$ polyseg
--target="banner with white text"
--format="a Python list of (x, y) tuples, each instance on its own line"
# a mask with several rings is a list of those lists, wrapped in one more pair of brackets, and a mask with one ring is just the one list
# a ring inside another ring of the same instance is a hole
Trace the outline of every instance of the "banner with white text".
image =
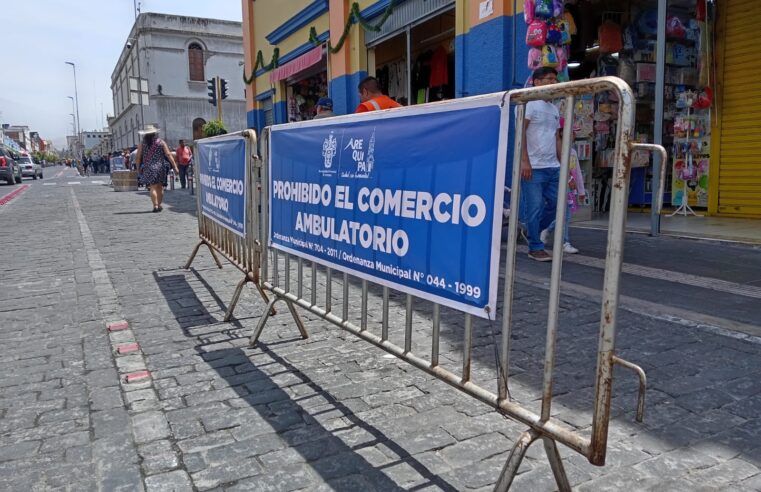
[(213, 220), (238, 235), (245, 236), (246, 232), (246, 209), (245, 198), (247, 186), (246, 157), (246, 139), (241, 136), (233, 136), (228, 138), (218, 138), (198, 141), (198, 188), (202, 214)]
[(357, 276), (482, 317), (494, 319), (497, 292), (508, 113), (500, 106), (501, 98), (493, 95), (452, 101), (447, 103), (341, 118), (272, 126), (270, 150), (270, 245), (274, 247)]

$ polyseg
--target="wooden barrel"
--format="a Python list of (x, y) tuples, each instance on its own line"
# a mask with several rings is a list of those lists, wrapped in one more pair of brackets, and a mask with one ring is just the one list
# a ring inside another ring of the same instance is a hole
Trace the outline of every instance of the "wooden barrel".
[(137, 191), (138, 187), (138, 175), (136, 171), (121, 170), (111, 172), (111, 180), (114, 191)]

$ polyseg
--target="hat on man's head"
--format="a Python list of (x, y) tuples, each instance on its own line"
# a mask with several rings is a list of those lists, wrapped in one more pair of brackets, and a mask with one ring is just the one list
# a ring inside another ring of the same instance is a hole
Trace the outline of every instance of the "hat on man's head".
[(154, 125), (150, 124), (149, 125), (145, 125), (144, 129), (138, 131), (138, 135), (142, 136), (150, 134), (159, 133), (159, 128)]
[(331, 98), (327, 97), (322, 97), (317, 101), (317, 106), (319, 106), (328, 109), (332, 109), (333, 107), (333, 102)]

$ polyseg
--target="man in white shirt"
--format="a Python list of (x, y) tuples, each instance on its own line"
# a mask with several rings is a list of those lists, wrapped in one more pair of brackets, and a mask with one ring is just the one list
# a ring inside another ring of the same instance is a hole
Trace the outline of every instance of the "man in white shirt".
[[(551, 257), (545, 250), (545, 246), (540, 237), (540, 233), (550, 225), (554, 219), (558, 196), (561, 139), (559, 110), (548, 101), (531, 101), (526, 104), (523, 126), (523, 135), (521, 168), (523, 208), (522, 206), (523, 221), (526, 225), (529, 247), (528, 256), (537, 261), (551, 261)], [(534, 71), (532, 76), (534, 87), (557, 83), (557, 73), (554, 69), (544, 67)]]

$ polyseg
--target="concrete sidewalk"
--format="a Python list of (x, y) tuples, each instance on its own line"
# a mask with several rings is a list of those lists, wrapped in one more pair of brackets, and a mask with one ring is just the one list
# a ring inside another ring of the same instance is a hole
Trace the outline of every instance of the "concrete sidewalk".
[[(692, 215), (688, 216), (679, 215), (675, 216), (661, 215), (661, 234), (667, 236), (696, 239), (712, 240), (761, 245), (761, 219), (755, 219), (703, 216), (702, 213), (696, 216)], [(650, 233), (650, 212), (641, 212), (629, 211), (627, 219), (627, 231), (643, 233)], [(607, 230), (608, 216), (605, 214), (590, 220), (575, 222), (574, 226), (595, 229)]]
[[(0, 279), (0, 337), (7, 345), (0, 358), (4, 373), (1, 384), (0, 489), (213, 490), (491, 490), (522, 427), (454, 389), (309, 315), (303, 316), (311, 337), (302, 341), (289, 316), (280, 314), (271, 319), (257, 349), (247, 348), (248, 337), (265, 307), (252, 288), (245, 291), (232, 324), (220, 321), (240, 275), (231, 266), (219, 271), (203, 249), (190, 272), (181, 268), (196, 241), (195, 203), (185, 190), (168, 192), (163, 213), (152, 214), (146, 193), (116, 193), (106, 186), (44, 186), (37, 183), (0, 212), (0, 241), (12, 255), (30, 260), (6, 269)], [(618, 334), (619, 353), (648, 370), (648, 402), (644, 424), (634, 423), (637, 383), (630, 372), (616, 371), (607, 465), (597, 468), (561, 445), (564, 463), (575, 490), (761, 490), (761, 343), (754, 337), (739, 339), (661, 317), (621, 310)], [(600, 301), (585, 294), (562, 296), (554, 416), (583, 432), (589, 430)], [(537, 411), (541, 385), (547, 293), (541, 281), (547, 273), (522, 255), (517, 265), (524, 277), (517, 287), (510, 391), (515, 400)], [(497, 327), (480, 321), (474, 325), (473, 377), (479, 384), (493, 385), (496, 380), (493, 331)], [(553, 490), (555, 485), (541, 447), (531, 447), (512, 490)], [(442, 310), (441, 364), (457, 369), (462, 360), (462, 317)], [(118, 313), (126, 319), (141, 351), (127, 356), (115, 354), (104, 324)], [(676, 264), (633, 237), (625, 261), (658, 269), (688, 270), (688, 262)], [(702, 263), (701, 276), (753, 285), (758, 252), (746, 250), (747, 277)], [(416, 300), (413, 349), (425, 355), (431, 305)], [(599, 233), (572, 229), (572, 237), (588, 258), (600, 258)], [(150, 380), (131, 386), (122, 381), (138, 355), (152, 375)], [(723, 246), (692, 242), (700, 258), (722, 258)], [(577, 278), (592, 278), (593, 266), (569, 262)], [(398, 341), (404, 321), (392, 312), (392, 339)], [(379, 293), (372, 291), (369, 304), (377, 311)], [(632, 274), (626, 281), (638, 286), (644, 277)], [(371, 315), (370, 330), (378, 330), (379, 317)], [(333, 288), (337, 306), (341, 289)]]

